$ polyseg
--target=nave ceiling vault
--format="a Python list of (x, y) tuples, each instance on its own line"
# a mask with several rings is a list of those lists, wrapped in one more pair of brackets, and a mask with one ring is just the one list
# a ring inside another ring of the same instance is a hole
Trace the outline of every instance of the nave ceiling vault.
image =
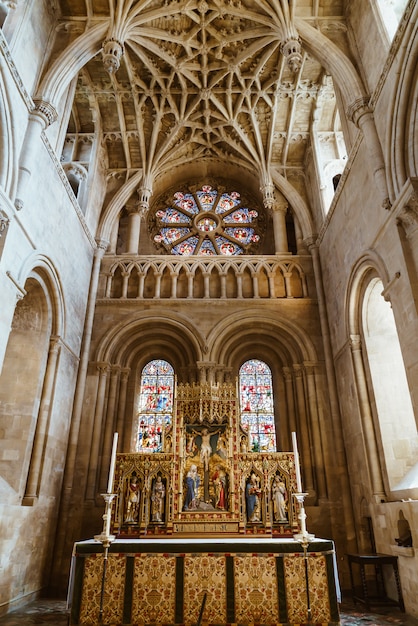
[[(332, 133), (340, 129), (333, 79), (316, 55), (307, 50), (318, 36), (318, 49), (328, 42), (329, 57), (338, 52), (344, 66), (350, 66), (343, 0), (201, 0), (155, 1), (111, 0), (105, 1), (61, 0), (61, 22), (53, 56), (64, 59), (66, 50), (83, 46), (88, 59), (79, 73), (68, 134), (78, 135), (100, 133), (107, 176), (114, 181), (109, 185), (107, 201), (127, 181), (142, 175), (142, 185), (151, 188), (158, 177), (184, 164), (211, 163), (212, 172), (228, 173), (228, 168), (244, 169), (257, 177), (258, 189), (272, 184), (272, 173), (294, 182), (300, 194), (303, 187), (296, 181), (303, 176), (312, 127), (318, 132)], [(108, 32), (93, 52), (91, 37), (94, 29), (104, 32)], [(298, 28), (309, 31), (311, 43), (305, 46)], [(43, 84), (48, 88), (49, 76), (45, 75)]]

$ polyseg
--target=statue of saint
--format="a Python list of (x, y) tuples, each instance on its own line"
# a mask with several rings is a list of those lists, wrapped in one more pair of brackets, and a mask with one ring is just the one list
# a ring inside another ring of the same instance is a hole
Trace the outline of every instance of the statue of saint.
[(261, 491), (258, 478), (253, 471), (247, 483), (246, 488), (247, 517), (249, 522), (261, 522), (261, 504), (260, 500), (261, 496)]
[(280, 476), (276, 475), (274, 478), (272, 486), (271, 495), (272, 500), (273, 504), (273, 509), (274, 521), (287, 521), (286, 513), (287, 493), (285, 485)]
[(184, 509), (185, 511), (190, 510), (196, 510), (200, 504), (198, 491), (200, 483), (200, 477), (197, 471), (197, 466), (193, 464), (187, 474), (186, 479), (186, 495)]
[(135, 523), (137, 520), (139, 507), (140, 487), (137, 476), (134, 473), (131, 477), (127, 489), (126, 500), (125, 523)]
[(215, 495), (215, 508), (226, 510), (226, 477), (225, 473), (222, 468), (218, 465), (216, 465), (215, 471), (212, 476), (212, 481), (214, 489)]
[(153, 522), (163, 522), (164, 513), (165, 493), (165, 486), (162, 480), (162, 476), (158, 476), (154, 481), (151, 498), (151, 518)]

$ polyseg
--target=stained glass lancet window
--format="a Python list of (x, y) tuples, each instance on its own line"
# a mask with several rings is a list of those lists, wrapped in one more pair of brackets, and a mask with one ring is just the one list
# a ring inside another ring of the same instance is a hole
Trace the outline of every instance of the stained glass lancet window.
[(252, 359), (245, 362), (241, 367), (239, 373), (240, 403), (241, 425), (248, 432), (250, 448), (254, 452), (268, 451), (272, 452), (276, 451), (276, 441), (272, 381), (271, 371), (267, 364), (260, 360)]
[(164, 443), (164, 436), (172, 422), (174, 385), (174, 370), (170, 364), (163, 360), (152, 360), (143, 368), (140, 378), (140, 388), (137, 407), (137, 423), (135, 452), (162, 452)]
[(197, 255), (213, 256), (217, 255), (232, 256), (249, 252), (260, 239), (258, 223), (259, 214), (255, 209), (247, 207), (242, 200), (240, 193), (233, 191), (229, 193), (216, 190), (209, 185), (203, 185), (199, 190), (192, 192), (177, 191), (174, 195), (171, 205), (158, 209), (155, 214), (155, 227), (154, 241), (162, 246), (171, 254), (184, 256)]

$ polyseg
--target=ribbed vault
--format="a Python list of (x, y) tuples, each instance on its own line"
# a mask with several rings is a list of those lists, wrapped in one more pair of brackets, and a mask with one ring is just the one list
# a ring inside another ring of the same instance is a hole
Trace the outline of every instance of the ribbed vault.
[[(114, 214), (139, 186), (152, 190), (161, 178), (181, 170), (183, 180), (185, 167), (203, 163), (210, 164), (211, 173), (233, 178), (237, 170), (255, 177), (258, 189), (268, 189), (273, 177), (283, 186), (303, 175), (314, 117), (317, 130), (336, 131), (337, 107), (334, 84), (338, 85), (345, 108), (364, 96), (360, 80), (351, 62), (342, 0), (299, 2), (295, 0), (244, 0), (229, 2), (225, 0), (134, 1), (130, 0), (61, 0), (61, 36), (56, 38), (53, 54), (56, 60), (41, 82), (38, 95), (56, 106), (65, 86), (78, 74), (74, 103), (68, 133), (78, 137), (93, 132), (99, 133), (108, 182), (104, 203), (106, 217), (101, 229), (105, 238), (109, 229), (106, 219), (114, 220)], [(291, 183), (298, 203), (305, 236), (310, 236), (309, 219), (302, 213), (306, 195), (303, 186)], [(117, 200), (116, 210), (106, 211), (106, 206), (114, 205)]]

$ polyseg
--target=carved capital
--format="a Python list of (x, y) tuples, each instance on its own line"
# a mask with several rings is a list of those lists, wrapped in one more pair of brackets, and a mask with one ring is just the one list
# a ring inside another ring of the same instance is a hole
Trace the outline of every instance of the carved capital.
[(44, 123), (44, 127), (46, 128), (56, 121), (58, 117), (58, 114), (54, 106), (48, 102), (44, 100), (34, 98), (35, 109), (31, 113), (32, 115), (36, 115), (40, 117)]
[(103, 376), (107, 376), (111, 368), (110, 369), (110, 364), (106, 362), (96, 362), (96, 367), (101, 377)]
[(49, 350), (50, 354), (52, 353), (56, 354), (60, 351), (61, 343), (61, 338), (58, 336), (51, 336), (50, 339), (50, 343)]
[(361, 350), (362, 346), (361, 338), (360, 335), (350, 335), (350, 347), (352, 352), (359, 351)]
[(102, 257), (105, 253), (109, 245), (109, 241), (102, 239), (97, 239), (96, 242), (97, 245), (96, 250), (96, 255)]
[(407, 205), (404, 206), (399, 212), (397, 217), (397, 221), (404, 229), (407, 236), (411, 235), (417, 230), (418, 226), (418, 199), (415, 193), (410, 197)]
[(347, 115), (348, 119), (354, 123), (358, 128), (359, 124), (360, 118), (366, 114), (372, 114), (369, 104), (370, 98), (367, 96), (365, 96), (357, 99), (348, 106), (347, 111)]
[(295, 377), (300, 379), (302, 377), (303, 373), (303, 366), (300, 364), (294, 364), (293, 367), (293, 369)]
[(122, 368), (120, 372), (120, 381), (124, 383), (128, 381), (130, 373), (130, 368)]
[(292, 370), (288, 367), (284, 367), (282, 368), (283, 376), (286, 382), (291, 382), (293, 378)]

